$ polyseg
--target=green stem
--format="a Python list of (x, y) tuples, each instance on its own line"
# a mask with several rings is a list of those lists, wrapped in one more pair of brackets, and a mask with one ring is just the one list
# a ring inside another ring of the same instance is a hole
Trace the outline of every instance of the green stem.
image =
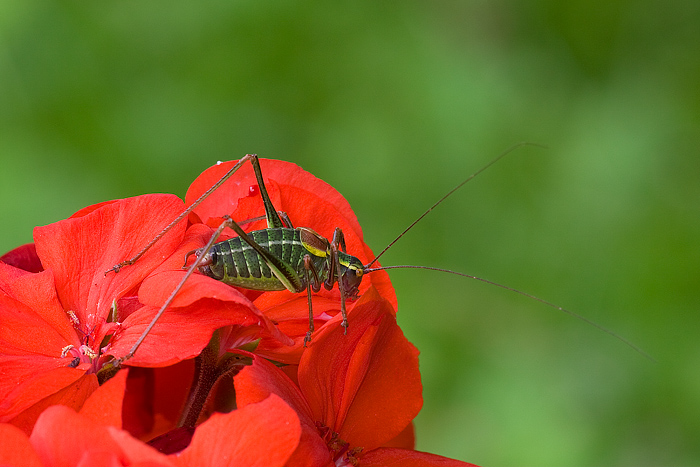
[(220, 377), (233, 377), (242, 369), (251, 363), (250, 358), (235, 354), (226, 353), (219, 357), (220, 340), (218, 331), (215, 331), (209, 343), (203, 350), (201, 354), (195, 358), (195, 373), (186, 404), (180, 416), (178, 427), (194, 428), (207, 400)]
[(195, 358), (195, 373), (193, 383), (190, 389), (189, 395), (177, 426), (191, 428), (195, 426), (209, 394), (219, 376), (216, 361), (216, 354), (211, 347), (211, 344), (203, 349), (201, 354)]

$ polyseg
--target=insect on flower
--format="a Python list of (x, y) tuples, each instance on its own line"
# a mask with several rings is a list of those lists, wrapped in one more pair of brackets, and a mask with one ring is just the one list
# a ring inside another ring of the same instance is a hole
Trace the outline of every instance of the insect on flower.
[[(261, 291), (276, 291), (287, 290), (294, 293), (306, 292), (308, 305), (309, 327), (304, 338), (304, 346), (310, 341), (314, 330), (314, 319), (312, 294), (324, 288), (331, 291), (337, 284), (340, 295), (340, 310), (343, 318), (342, 325), (347, 330), (347, 301), (356, 299), (364, 276), (379, 271), (398, 268), (417, 268), (445, 272), (485, 282), (528, 297), (582, 320), (604, 331), (646, 356), (644, 352), (622, 337), (578, 314), (527, 293), (478, 277), (440, 268), (410, 265), (378, 266), (377, 260), (407, 232), (435, 208), (468, 182), (516, 148), (530, 143), (520, 143), (511, 147), (460, 183), (431, 206), (371, 260), (365, 263), (346, 249), (346, 237), (341, 227), (336, 227), (330, 240), (306, 226), (295, 227), (288, 213), (276, 209), (268, 192), (257, 155), (246, 155), (235, 164), (135, 256), (116, 265), (106, 272), (118, 272), (122, 268), (133, 264), (175, 225), (182, 221), (243, 166), (249, 162), (252, 166), (258, 186), (249, 193), (261, 196), (266, 214), (237, 222), (227, 215), (221, 217), (217, 227), (206, 246), (190, 251), (185, 257), (185, 266), (192, 255), (196, 258), (182, 279), (129, 352), (115, 362), (116, 366), (131, 358), (162, 314), (191, 275), (196, 271), (235, 287)], [(247, 232), (241, 226), (265, 219), (268, 227)], [(232, 229), (238, 236), (222, 241), (216, 242), (226, 227)]]

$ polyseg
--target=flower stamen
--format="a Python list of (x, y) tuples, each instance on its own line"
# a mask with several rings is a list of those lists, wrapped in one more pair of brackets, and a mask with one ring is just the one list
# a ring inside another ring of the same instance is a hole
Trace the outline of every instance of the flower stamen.
[(78, 327), (80, 324), (79, 320), (76, 313), (71, 310), (65, 311), (68, 316), (74, 327)]

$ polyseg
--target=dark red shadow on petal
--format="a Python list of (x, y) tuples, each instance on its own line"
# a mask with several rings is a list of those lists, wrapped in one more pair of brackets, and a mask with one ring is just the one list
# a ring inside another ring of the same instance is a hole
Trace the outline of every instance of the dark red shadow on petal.
[(8, 252), (0, 257), (0, 261), (28, 272), (37, 273), (43, 271), (43, 267), (39, 258), (37, 255), (34, 243), (29, 243), (16, 248)]
[(361, 463), (362, 467), (478, 467), (473, 464), (468, 463), (424, 452), (403, 449), (391, 448), (379, 448), (361, 455)]

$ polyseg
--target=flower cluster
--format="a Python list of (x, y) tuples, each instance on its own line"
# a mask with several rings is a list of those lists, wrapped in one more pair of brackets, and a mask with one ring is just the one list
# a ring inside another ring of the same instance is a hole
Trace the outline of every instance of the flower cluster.
[[(129, 353), (155, 315), (184, 277), (183, 260), (187, 252), (204, 246), (226, 215), (237, 220), (252, 220), (242, 227), (247, 231), (266, 228), (259, 189), (251, 167), (244, 166), (182, 221), (166, 232), (140, 259), (116, 272), (111, 268), (136, 254), (234, 164), (221, 163), (203, 172), (189, 188), (185, 202), (173, 195), (153, 194), (106, 202), (84, 208), (66, 220), (34, 229), (34, 243), (14, 249), (0, 258), (0, 466), (94, 465), (213, 466), (453, 466), (469, 464), (414, 450), (413, 420), (423, 405), (417, 350), (405, 337), (396, 322), (396, 298), (386, 272), (377, 270), (362, 282), (359, 299), (348, 304), (348, 329), (342, 327), (339, 290), (323, 290), (312, 295), (315, 331), (309, 344), (303, 343), (309, 325), (307, 294), (240, 290), (199, 273), (191, 276), (133, 355), (116, 372), (115, 361)], [(347, 250), (366, 264), (372, 257), (356, 218), (345, 199), (330, 186), (290, 163), (261, 159), (265, 183), (274, 206), (295, 223), (330, 238), (336, 226), (343, 229)]]

